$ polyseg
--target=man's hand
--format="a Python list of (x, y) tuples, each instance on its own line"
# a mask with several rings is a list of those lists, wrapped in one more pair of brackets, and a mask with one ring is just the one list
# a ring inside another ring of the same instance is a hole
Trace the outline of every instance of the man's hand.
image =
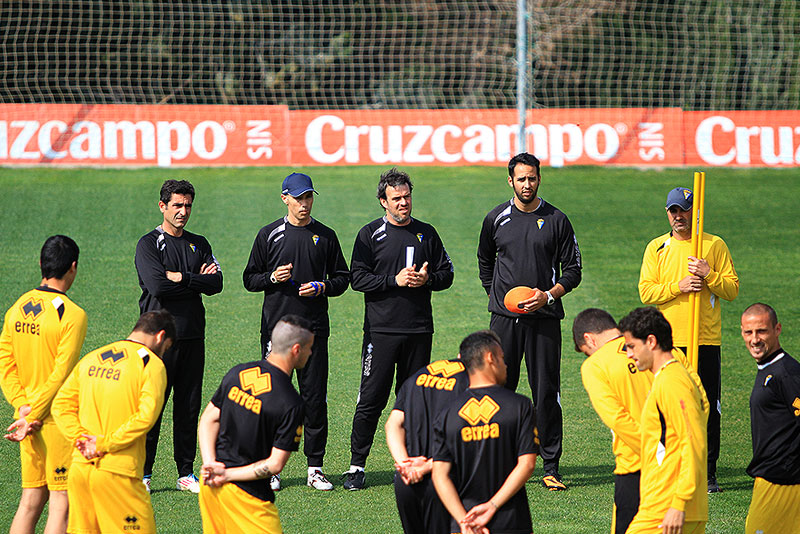
[(423, 286), (428, 280), (428, 262), (424, 262), (419, 271), (416, 271), (416, 264), (401, 270), (395, 277), (398, 287), (409, 287), (414, 288)]
[(703, 279), (706, 278), (711, 271), (710, 265), (708, 263), (705, 259), (698, 259), (692, 256), (688, 256), (688, 271), (693, 275), (695, 275)]
[(216, 263), (205, 264), (205, 263), (201, 266), (199, 274), (204, 275), (210, 275), (215, 274), (219, 271)]
[(432, 460), (423, 456), (418, 456), (409, 458), (399, 463), (395, 463), (395, 467), (404, 483), (408, 485), (414, 484), (420, 482), (425, 475), (431, 472), (432, 468)]
[(525, 312), (523, 313), (531, 313), (545, 306), (547, 302), (547, 296), (545, 292), (537, 288), (534, 288), (534, 293), (530, 298), (519, 302), (517, 306)]
[(181, 272), (166, 271), (166, 277), (171, 281), (175, 283), (179, 283), (181, 282), (183, 277)]
[(279, 282), (286, 282), (291, 278), (291, 274), (293, 266), (291, 263), (279, 266), (273, 271), (272, 276)]
[[(6, 429), (7, 433), (4, 435), (5, 439), (14, 442), (20, 442), (32, 432), (38, 429), (38, 428), (34, 429), (32, 424), (27, 422), (27, 420), (23, 417), (16, 420)], [(41, 427), (41, 423), (39, 423), (39, 429)]]
[(219, 487), (228, 482), (226, 466), (222, 463), (217, 461), (211, 461), (203, 464), (201, 468), (201, 476), (204, 484), (210, 487)]
[(460, 524), (470, 526), (474, 532), (486, 533), (490, 532), (486, 526), (496, 513), (497, 507), (490, 501), (475, 506), (469, 510), (463, 519), (461, 520)]
[(88, 461), (102, 456), (102, 454), (97, 451), (97, 436), (85, 434), (81, 434), (81, 437), (76, 440), (75, 446), (79, 451)]
[(323, 282), (317, 281), (313, 281), (301, 285), (298, 291), (299, 296), (306, 297), (315, 297), (323, 294), (325, 290), (325, 286)]
[(674, 508), (669, 508), (664, 517), (661, 524), (658, 526), (662, 528), (663, 534), (680, 534), (682, 533), (685, 516), (685, 513)]
[(679, 288), (682, 293), (686, 293), (697, 292), (701, 291), (703, 286), (703, 279), (698, 276), (693, 275), (689, 275), (679, 281)]

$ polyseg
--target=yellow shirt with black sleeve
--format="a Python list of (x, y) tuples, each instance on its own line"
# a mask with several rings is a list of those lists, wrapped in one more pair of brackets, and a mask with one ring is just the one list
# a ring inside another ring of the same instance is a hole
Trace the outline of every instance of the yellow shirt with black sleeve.
[[(96, 468), (120, 475), (139, 478), (143, 476), (146, 434), (156, 421), (163, 405), (166, 382), (166, 371), (161, 359), (143, 345), (134, 341), (124, 340), (107, 345), (89, 353), (81, 360), (55, 397), (52, 407), (53, 415), (60, 430), (68, 439), (74, 441), (82, 434), (97, 435), (97, 449), (103, 456), (92, 461)], [(72, 462), (89, 463), (76, 448)]]
[(674, 359), (664, 364), (655, 374), (651, 391), (645, 402), (642, 414), (641, 429), (641, 499), (638, 513), (634, 522), (645, 520), (661, 520), (669, 508), (685, 511), (685, 522), (707, 522), (708, 508), (707, 479), (707, 452), (706, 427), (709, 407), (707, 401), (686, 368)]
[(639, 453), (641, 444), (640, 422), (642, 410), (653, 380), (652, 373), (638, 371), (633, 361), (627, 357), (624, 338), (620, 337), (609, 341), (584, 361), (581, 367), (582, 380), (593, 407), (605, 425), (612, 429), (613, 441), (612, 447), (615, 458), (615, 474), (620, 475), (634, 473), (640, 470), (641, 464)]
[[(652, 240), (646, 247), (641, 268), (638, 287), (641, 301), (647, 305), (656, 305), (672, 326), (674, 345), (679, 346), (688, 346), (688, 319), (690, 310), (689, 293), (682, 293), (679, 288), (679, 281), (690, 274), (688, 270), (688, 258), (691, 254), (691, 240), (677, 240), (669, 233)], [(708, 263), (711, 270), (704, 280), (703, 288), (700, 292), (700, 322), (699, 345), (721, 345), (721, 316), (719, 298), (731, 301), (737, 297), (739, 289), (739, 280), (728, 247), (722, 239), (707, 233), (703, 233), (703, 257)]]
[(14, 408), (16, 415), (21, 406), (30, 405), (31, 412), (27, 419), (44, 421), (49, 414), (52, 400), (78, 360), (88, 326), (86, 313), (63, 293), (45, 286), (24, 293), (7, 312), (0, 340), (0, 385), (6, 398)]

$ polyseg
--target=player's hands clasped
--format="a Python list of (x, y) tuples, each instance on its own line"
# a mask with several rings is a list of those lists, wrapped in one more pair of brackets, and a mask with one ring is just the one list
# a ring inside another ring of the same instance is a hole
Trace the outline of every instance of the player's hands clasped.
[(422, 456), (408, 458), (401, 462), (395, 463), (395, 467), (404, 483), (408, 485), (414, 484), (420, 482), (425, 475), (431, 472), (432, 468), (432, 459)]
[(75, 445), (78, 450), (88, 461), (102, 456), (103, 454), (97, 451), (97, 436), (85, 434), (81, 434), (81, 437), (76, 440)]
[(416, 271), (416, 264), (401, 270), (395, 277), (396, 282), (399, 287), (408, 287), (415, 288), (424, 286), (427, 282), (429, 278), (428, 271), (428, 262), (424, 262), (419, 271)]
[(323, 282), (319, 281), (312, 281), (301, 285), (298, 292), (299, 296), (306, 297), (315, 297), (323, 294), (325, 290), (325, 286)]
[(41, 428), (42, 424), (40, 420), (27, 421), (27, 417), (31, 411), (30, 405), (24, 405), (19, 408), (19, 418), (12, 423), (6, 430), (7, 434), (4, 435), (5, 439), (14, 442), (19, 442), (33, 432), (37, 431)]
[(486, 526), (496, 513), (497, 509), (491, 502), (486, 502), (475, 506), (469, 510), (459, 523), (461, 527), (462, 534), (489, 534), (489, 530)]
[(217, 487), (221, 486), (227, 482), (227, 471), (225, 466), (223, 463), (216, 461), (212, 461), (203, 464), (201, 468), (201, 476), (204, 484), (210, 487)]

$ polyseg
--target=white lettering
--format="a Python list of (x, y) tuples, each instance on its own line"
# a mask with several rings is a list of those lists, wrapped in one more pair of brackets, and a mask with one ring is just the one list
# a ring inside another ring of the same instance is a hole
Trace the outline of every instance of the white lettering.
[(465, 161), (472, 163), (479, 162), (491, 162), (495, 161), (493, 149), (495, 144), (495, 137), (494, 132), (489, 126), (480, 124), (473, 124), (464, 129), (464, 136), (468, 137), (463, 146), (462, 150)]
[(104, 122), (104, 157), (110, 159), (116, 159), (118, 155), (117, 144), (120, 132), (122, 136), (123, 154), (124, 159), (137, 159), (137, 132), (141, 135), (142, 159), (155, 159), (156, 154), (155, 127), (152, 122), (140, 121), (134, 124), (130, 121), (124, 120), (119, 122), (109, 121)]
[[(617, 154), (620, 144), (620, 139), (615, 129), (610, 125), (602, 123), (598, 123), (590, 126), (586, 131), (584, 135), (584, 146), (586, 154), (591, 159), (604, 162), (609, 160)], [(601, 152), (599, 146), (599, 138), (602, 133), (605, 140), (605, 151)]]
[[(97, 123), (89, 121), (79, 121), (74, 124), (71, 131), (77, 134), (70, 142), (70, 155), (76, 159), (97, 159), (101, 158), (101, 142), (102, 134), (100, 126)], [(85, 133), (78, 133), (85, 129)]]
[(10, 159), (36, 159), (40, 157), (40, 153), (36, 151), (25, 151), (26, 147), (39, 128), (40, 123), (37, 121), (23, 121), (17, 120), (11, 122), (11, 127), (22, 129), (12, 144), (10, 150)]
[[(567, 161), (574, 161), (578, 159), (583, 151), (583, 139), (581, 129), (575, 124), (553, 124), (548, 127), (550, 142), (550, 165), (554, 167), (560, 167)], [(568, 142), (568, 149), (565, 151), (564, 138), (566, 134)]]
[(306, 129), (305, 136), (305, 144), (311, 158), (320, 163), (334, 163), (340, 161), (344, 156), (345, 148), (342, 146), (332, 153), (326, 153), (323, 149), (322, 145), (323, 133), (323, 128), (328, 125), (332, 131), (342, 131), (346, 125), (341, 118), (331, 115), (323, 115), (316, 118), (310, 122)]
[(380, 126), (371, 126), (369, 133), (369, 158), (374, 163), (402, 162), (402, 126), (398, 125), (390, 125), (388, 128), (388, 138), (385, 151), (384, 148), (384, 129)]
[(665, 151), (664, 146), (665, 144), (663, 130), (663, 123), (642, 122), (637, 124), (638, 132), (639, 157), (644, 161), (651, 161), (655, 159), (662, 161), (665, 159)]
[(369, 133), (369, 127), (364, 125), (360, 126), (353, 126), (349, 125), (344, 127), (345, 151), (345, 161), (352, 163), (358, 163), (360, 160), (360, 144), (359, 137)]
[(718, 154), (714, 151), (713, 134), (714, 128), (718, 127), (724, 132), (733, 132), (735, 128), (734, 122), (729, 118), (722, 116), (713, 116), (705, 119), (698, 125), (695, 134), (695, 147), (698, 154), (702, 160), (711, 165), (725, 165), (731, 162), (736, 156), (736, 151), (733, 147), (727, 152), (723, 154)]
[(0, 158), (4, 159), (8, 158), (8, 138), (7, 121), (0, 121)]
[[(157, 164), (163, 167), (167, 167), (171, 165), (173, 160), (178, 160), (183, 159), (190, 154), (191, 138), (191, 133), (187, 124), (182, 121), (157, 121), (156, 125), (157, 135)], [(173, 134), (174, 132), (176, 142), (173, 149)]]
[(460, 128), (454, 125), (442, 125), (434, 131), (431, 140), (431, 149), (434, 158), (440, 161), (448, 163), (454, 163), (460, 160), (462, 156), (460, 153), (448, 153), (445, 144), (445, 138), (449, 133), (453, 138), (458, 138), (462, 136), (462, 132)]
[[(222, 125), (214, 121), (203, 121), (196, 125), (192, 132), (192, 147), (197, 155), (200, 159), (212, 160), (221, 156), (224, 152), (227, 146), (227, 135)], [(209, 151), (206, 146), (206, 133), (210, 131), (212, 144)]]
[(737, 163), (742, 164), (749, 164), (751, 160), (750, 155), (750, 138), (757, 136), (760, 132), (760, 128), (756, 126), (751, 127), (736, 127), (735, 132), (736, 158)]
[(774, 144), (774, 129), (771, 127), (762, 127), (760, 139), (761, 147), (761, 158), (763, 162), (769, 165), (788, 164), (793, 164), (793, 142), (792, 127), (782, 126), (778, 128), (779, 148), (779, 153), (776, 155)]
[(403, 160), (407, 163), (419, 163), (434, 162), (434, 154), (428, 155), (419, 154), (422, 148), (430, 137), (433, 131), (433, 127), (429, 125), (408, 125), (404, 127), (404, 132), (415, 134), (408, 143), (404, 151)]
[(248, 157), (254, 160), (262, 157), (265, 159), (271, 159), (273, 155), (272, 144), (272, 133), (268, 130), (271, 126), (271, 120), (247, 120), (246, 125), (249, 129), (247, 133), (247, 142), (248, 147), (246, 152)]
[(48, 159), (58, 159), (66, 157), (67, 153), (66, 151), (56, 151), (52, 146), (52, 134), (54, 129), (60, 134), (65, 133), (68, 127), (64, 121), (56, 120), (52, 120), (44, 123), (39, 130), (38, 137), (38, 144), (40, 152)]

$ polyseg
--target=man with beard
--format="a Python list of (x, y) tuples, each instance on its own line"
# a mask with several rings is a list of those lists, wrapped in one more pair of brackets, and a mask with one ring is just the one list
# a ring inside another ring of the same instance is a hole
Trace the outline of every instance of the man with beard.
[[(541, 180), (539, 160), (531, 154), (521, 153), (512, 158), (508, 165), (508, 182), (514, 191), (514, 198), (492, 209), (483, 221), (477, 254), (481, 282), (489, 297), (488, 309), (491, 313), (490, 328), (499, 335), (508, 368), (507, 388), (514, 391), (518, 385), (521, 361), (524, 354), (533, 399), (538, 415), (537, 419), (544, 472), (543, 485), (553, 492), (566, 489), (558, 470), (562, 448), (563, 426), (560, 399), (561, 319), (565, 318), (561, 298), (579, 284), (581, 279), (581, 257), (574, 231), (566, 215), (537, 195)], [(533, 296), (518, 303), (522, 313), (512, 312), (503, 304), (506, 293), (517, 285), (533, 288)]]
[(410, 375), (430, 362), (433, 330), (431, 293), (449, 288), (453, 281), (453, 266), (441, 240), (433, 226), (411, 217), (413, 185), (407, 173), (394, 168), (382, 173), (376, 195), (386, 215), (364, 226), (357, 235), (351, 259), (351, 284), (353, 289), (364, 293), (365, 310), (361, 381), (351, 436), (351, 467), (344, 475), (344, 489), (361, 490), (365, 483), (364, 469), (381, 413), (387, 403), (392, 383), (392, 375), (396, 373), (396, 392)]

